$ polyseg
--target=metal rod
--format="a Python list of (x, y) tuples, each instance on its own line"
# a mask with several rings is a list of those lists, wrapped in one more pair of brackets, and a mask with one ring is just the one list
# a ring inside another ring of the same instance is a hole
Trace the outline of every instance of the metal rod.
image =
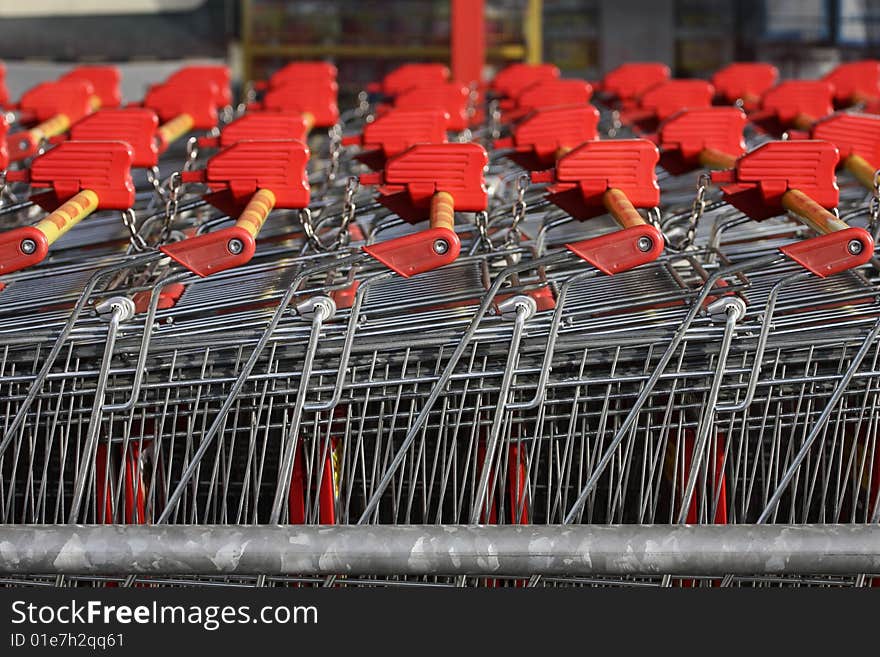
[(844, 574), (880, 572), (880, 525), (737, 525), (698, 526), (642, 525), (523, 526), (426, 525), (410, 526), (268, 526), (0, 525), (0, 573), (88, 574), (129, 573), (160, 575), (346, 574), (399, 575), (605, 575)]

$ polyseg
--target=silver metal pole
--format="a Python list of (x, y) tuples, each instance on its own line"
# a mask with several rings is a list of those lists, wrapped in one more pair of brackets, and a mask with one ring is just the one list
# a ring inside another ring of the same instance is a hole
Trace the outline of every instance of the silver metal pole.
[(621, 575), (653, 574), (690, 575), (835, 574), (880, 573), (880, 525), (749, 525), (715, 526), (627, 525), (535, 526), (268, 526), (0, 525), (0, 572), (12, 574), (117, 574), (192, 575), (266, 574), (481, 575)]

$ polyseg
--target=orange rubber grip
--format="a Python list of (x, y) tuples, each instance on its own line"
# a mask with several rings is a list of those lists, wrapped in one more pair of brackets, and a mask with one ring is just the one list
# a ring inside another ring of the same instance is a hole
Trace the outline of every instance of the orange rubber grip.
[(873, 189), (874, 178), (876, 169), (868, 163), (865, 159), (857, 155), (849, 155), (843, 162), (845, 168), (858, 180), (860, 184), (869, 189)]
[(719, 150), (710, 148), (705, 148), (699, 154), (698, 159), (701, 165), (706, 168), (711, 169), (723, 170), (732, 169), (736, 166), (737, 157), (728, 153), (723, 152)]
[(252, 197), (236, 222), (235, 226), (241, 228), (249, 233), (252, 237), (256, 238), (276, 203), (276, 198), (274, 193), (267, 189), (259, 189)]
[(187, 134), (193, 128), (194, 122), (192, 115), (184, 113), (170, 120), (158, 128), (157, 133), (162, 143), (167, 146)]
[(842, 221), (835, 215), (820, 205), (810, 197), (798, 190), (789, 190), (782, 195), (782, 205), (794, 214), (813, 230), (821, 235), (825, 235), (849, 228), (848, 224)]
[(99, 200), (98, 195), (90, 190), (82, 190), (34, 226), (34, 227), (45, 235), (49, 246), (68, 231), (98, 208)]
[(430, 228), (445, 228), (454, 232), (454, 198), (450, 193), (441, 191), (434, 194), (432, 198), (430, 217)]
[(36, 143), (46, 140), (64, 133), (69, 129), (71, 124), (69, 118), (63, 114), (59, 114), (36, 126), (29, 131)]
[(624, 192), (613, 188), (606, 191), (603, 196), (603, 203), (605, 207), (622, 228), (628, 228), (645, 225), (646, 222), (633, 205)]
[(808, 115), (803, 113), (798, 113), (795, 117), (792, 123), (793, 126), (799, 130), (808, 131), (811, 129), (816, 120), (812, 117)]
[(313, 129), (315, 123), (315, 119), (314, 115), (310, 112), (303, 112), (302, 115), (306, 128), (306, 135)]

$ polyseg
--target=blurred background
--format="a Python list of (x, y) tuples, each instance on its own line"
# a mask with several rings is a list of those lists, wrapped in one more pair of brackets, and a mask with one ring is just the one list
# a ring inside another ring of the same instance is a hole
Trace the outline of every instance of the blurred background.
[[(228, 60), (238, 80), (262, 78), (289, 60), (325, 58), (337, 63), (343, 98), (405, 60), (449, 60), (450, 1), (446, 0), (135, 0), (0, 0), (0, 57), (9, 67), (8, 85), (14, 98), (37, 79), (46, 79), (73, 60), (121, 63), (127, 98), (139, 98), (147, 81), (161, 78), (185, 59)], [(486, 0), (488, 63), (496, 67), (512, 60), (553, 61), (567, 74), (593, 79), (624, 61), (657, 60), (669, 64), (677, 76), (707, 76), (730, 61), (759, 59), (776, 64), (784, 77), (816, 77), (841, 61), (880, 56), (880, 0)]]

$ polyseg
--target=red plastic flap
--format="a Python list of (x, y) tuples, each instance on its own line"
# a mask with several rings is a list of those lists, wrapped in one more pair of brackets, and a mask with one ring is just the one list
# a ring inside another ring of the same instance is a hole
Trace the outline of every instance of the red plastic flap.
[[(607, 275), (613, 275), (656, 260), (663, 252), (665, 243), (662, 234), (653, 226), (646, 224), (615, 231), (605, 235), (564, 245), (566, 248)], [(650, 240), (649, 248), (643, 248), (646, 244), (645, 239)]]
[(339, 112), (337, 103), (338, 87), (335, 81), (324, 79), (312, 78), (270, 89), (263, 97), (262, 106), (265, 110), (294, 112), (302, 114), (309, 113), (313, 118), (314, 126), (322, 128), (332, 127), (339, 121)]
[(223, 107), (232, 104), (232, 95), (230, 86), (231, 74), (229, 68), (223, 65), (195, 65), (183, 67), (174, 72), (166, 79), (166, 83), (189, 85), (194, 83), (205, 89), (204, 82), (211, 82), (215, 86), (213, 97), (217, 107)]
[(785, 210), (781, 203), (782, 194), (791, 189), (797, 189), (827, 209), (838, 206), (839, 192), (836, 182), (835, 171), (839, 157), (837, 148), (829, 142), (813, 140), (798, 141), (776, 141), (766, 143), (739, 158), (735, 170), (719, 172), (712, 172), (713, 181), (728, 183), (722, 186), (725, 200), (752, 218), (760, 220), (783, 214)]
[(516, 150), (509, 157), (527, 170), (533, 171), (553, 166), (561, 149), (570, 150), (584, 142), (596, 139), (598, 134), (599, 111), (590, 104), (580, 104), (543, 108), (535, 110), (514, 126), (512, 133), (512, 144)]
[(601, 85), (602, 91), (624, 101), (636, 98), (649, 88), (661, 82), (669, 79), (671, 74), (668, 66), (658, 62), (631, 62), (619, 66), (606, 74)]
[[(213, 232), (164, 245), (159, 250), (197, 275), (203, 277), (245, 264), (252, 259), (256, 246), (253, 236), (245, 230), (236, 226), (231, 226)], [(241, 243), (240, 251), (233, 253), (229, 250), (229, 242), (234, 239)]]
[(648, 111), (657, 119), (662, 121), (678, 111), (687, 108), (710, 107), (715, 92), (711, 84), (703, 80), (693, 79), (673, 79), (663, 81), (648, 88), (639, 97), (639, 108), (644, 111)]
[[(408, 277), (438, 268), (456, 260), (460, 252), (460, 240), (454, 232), (445, 228), (433, 228), (368, 246), (364, 246), (363, 250), (403, 277)], [(435, 249), (435, 244), (439, 239), (446, 243), (446, 250), (438, 254)]]
[[(388, 160), (383, 176), (384, 184), (380, 187), (378, 200), (406, 221), (415, 222), (426, 220), (429, 216), (432, 196), (439, 191), (449, 192), (453, 197), (455, 210), (475, 212), (485, 210), (489, 201), (485, 185), (484, 170), (488, 163), (488, 157), (484, 148), (476, 143), (451, 143), (446, 144), (418, 144)], [(361, 176), (361, 182), (366, 185), (369, 178)]]
[(131, 107), (122, 109), (102, 109), (84, 118), (71, 127), (70, 136), (73, 141), (93, 141), (108, 140), (121, 141), (130, 145), (133, 152), (132, 167), (148, 168), (156, 165), (158, 160), (158, 148), (155, 137), (156, 130), (158, 126), (158, 117), (152, 109)]
[[(42, 261), (47, 256), (49, 245), (44, 233), (31, 225), (0, 232), (0, 274), (8, 274), (34, 265)], [(27, 239), (32, 241), (36, 245), (32, 253), (25, 253), (21, 248), (21, 242)]]
[(366, 125), (360, 141), (368, 157), (360, 158), (373, 168), (381, 168), (387, 158), (398, 154), (417, 143), (446, 143), (447, 133), (448, 114), (440, 109), (401, 109), (395, 108), (385, 113), (372, 122)]
[[(864, 228), (852, 227), (847, 229), (796, 242), (780, 248), (781, 252), (818, 276), (825, 277), (866, 263), (874, 256), (874, 243), (870, 234)], [(861, 244), (861, 251), (855, 255), (850, 251), (850, 244), (854, 240)]]
[(333, 82), (337, 80), (338, 71), (336, 66), (329, 62), (321, 61), (295, 61), (287, 64), (271, 75), (268, 82), (270, 88), (279, 87), (292, 82), (296, 83), (305, 80), (316, 80)]
[(77, 121), (92, 111), (91, 98), (95, 92), (91, 83), (85, 80), (60, 80), (52, 82), (43, 82), (33, 87), (22, 95), (18, 105), (21, 110), (32, 115), (36, 122), (43, 122), (63, 113), (72, 123)]
[(833, 89), (829, 82), (820, 80), (787, 80), (772, 88), (765, 93), (761, 102), (762, 109), (773, 113), (779, 122), (785, 126), (791, 125), (799, 115), (803, 115), (813, 120), (817, 120), (830, 114), (834, 111), (832, 103)]
[(880, 60), (862, 60), (842, 63), (826, 75), (823, 79), (833, 85), (834, 91), (834, 101), (838, 106), (845, 107), (860, 102), (875, 100), (880, 98)]
[(712, 82), (717, 94), (725, 101), (731, 104), (741, 99), (747, 107), (758, 103), (763, 95), (776, 84), (779, 78), (779, 72), (777, 68), (770, 64), (759, 62), (735, 62), (717, 71), (712, 78)]
[(509, 108), (521, 113), (535, 109), (563, 105), (588, 104), (593, 93), (593, 88), (588, 82), (578, 79), (553, 79), (536, 82), (525, 89), (509, 103)]
[(236, 143), (220, 151), (209, 159), (203, 179), (213, 192), (226, 192), (209, 198), (211, 202), (231, 214), (244, 207), (258, 189), (268, 189), (274, 193), (276, 200), (275, 207), (289, 209), (307, 207), (311, 198), (306, 167), (310, 152), (303, 142), (292, 140), (244, 140)]
[(430, 84), (442, 84), (450, 79), (450, 70), (446, 65), (438, 63), (411, 63), (401, 65), (384, 76), (379, 84), (371, 86), (369, 90), (391, 97), (397, 96), (415, 86)]
[(121, 76), (118, 67), (107, 65), (81, 65), (62, 75), (59, 80), (84, 80), (92, 84), (95, 95), (100, 99), (102, 108), (114, 108), (119, 106), (122, 101), (120, 86)]
[(468, 111), (470, 92), (468, 87), (456, 82), (443, 82), (441, 83), (425, 84), (413, 87), (399, 94), (394, 101), (394, 108), (401, 109), (434, 109), (446, 112), (449, 116), (448, 129), (455, 131), (461, 131), (468, 127), (469, 121)]
[(504, 97), (516, 97), (522, 91), (536, 82), (559, 78), (560, 70), (554, 64), (541, 64), (513, 63), (500, 70), (495, 76), (491, 84), (491, 89), (498, 95)]
[(671, 154), (675, 155), (679, 166), (674, 173), (680, 173), (700, 166), (699, 157), (703, 150), (712, 149), (735, 156), (741, 155), (746, 149), (743, 133), (748, 120), (744, 112), (737, 107), (708, 107), (683, 110), (671, 116), (660, 126), (658, 140), (665, 159)]
[(555, 172), (556, 183), (548, 188), (549, 200), (577, 219), (586, 219), (606, 213), (602, 195), (611, 188), (621, 190), (635, 207), (648, 208), (657, 206), (660, 201), (660, 193), (655, 168), (659, 158), (658, 148), (651, 142), (644, 139), (593, 141), (587, 142), (565, 155), (558, 161)]
[(144, 99), (143, 105), (156, 111), (163, 124), (183, 114), (191, 116), (194, 124), (193, 128), (199, 130), (207, 130), (213, 128), (217, 123), (218, 118), (215, 100), (217, 93), (216, 85), (210, 80), (203, 78), (197, 78), (185, 83), (177, 82), (151, 86)]
[(51, 188), (51, 192), (33, 199), (48, 211), (53, 209), (82, 190), (91, 190), (98, 195), (100, 209), (124, 210), (134, 205), (135, 189), (131, 174), (133, 154), (130, 146), (120, 141), (69, 141), (60, 144), (32, 161), (30, 178), (32, 186), (40, 188)]
[(812, 138), (831, 142), (838, 148), (841, 160), (853, 155), (857, 155), (863, 158), (875, 168), (880, 168), (880, 115), (841, 112), (833, 114), (814, 125), (811, 134)]
[(270, 112), (252, 111), (245, 114), (226, 125), (220, 133), (219, 141), (220, 147), (226, 147), (244, 140), (294, 140), (303, 141), (307, 134), (307, 123), (302, 115), (294, 112)]

